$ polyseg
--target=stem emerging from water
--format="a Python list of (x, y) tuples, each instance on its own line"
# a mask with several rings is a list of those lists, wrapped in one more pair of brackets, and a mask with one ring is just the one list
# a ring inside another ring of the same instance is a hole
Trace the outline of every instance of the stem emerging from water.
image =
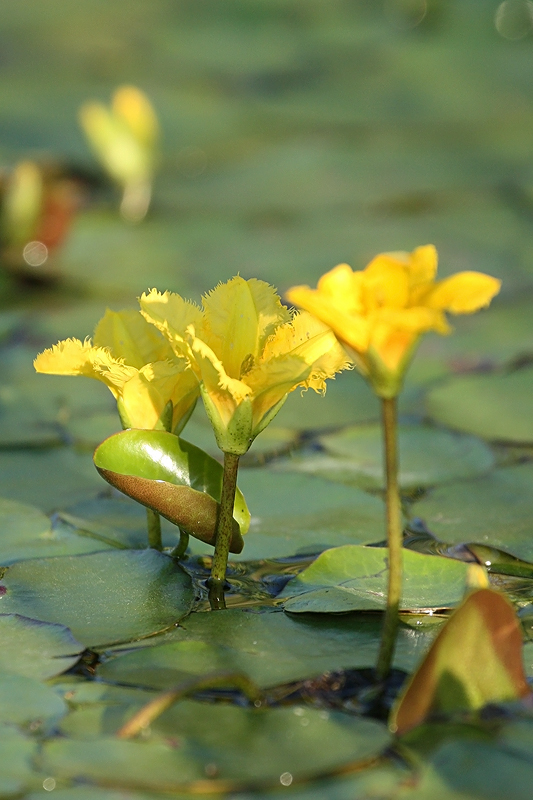
[(148, 547), (161, 551), (163, 548), (162, 541), (160, 516), (157, 512), (147, 507), (147, 520), (148, 542)]
[(388, 579), (387, 604), (383, 624), (382, 635), (376, 670), (377, 679), (381, 681), (386, 679), (391, 669), (399, 620), (398, 616), (402, 586), (402, 529), (400, 499), (398, 483), (397, 428), (397, 401), (396, 397), (382, 400), (382, 415), (384, 435), (386, 494), (386, 509), (388, 556)]
[(230, 542), (232, 537), (233, 519), (233, 513), (238, 474), (239, 456), (231, 453), (224, 453), (224, 466), (222, 490), (217, 523), (215, 550), (209, 582), (209, 598), (212, 610), (225, 609), (224, 589)]

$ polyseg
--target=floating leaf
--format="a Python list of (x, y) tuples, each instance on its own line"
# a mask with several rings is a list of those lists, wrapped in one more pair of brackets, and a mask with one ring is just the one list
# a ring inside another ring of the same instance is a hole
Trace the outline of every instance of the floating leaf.
[[(484, 442), (474, 437), (418, 425), (400, 425), (399, 430), (399, 455), (400, 467), (399, 478), (402, 488), (409, 489), (437, 484), (459, 479), (473, 477), (488, 471), (494, 466), (494, 454)], [(378, 425), (366, 425), (347, 428), (337, 433), (322, 436), (319, 441), (328, 453), (338, 458), (328, 461), (326, 467), (321, 473), (324, 477), (338, 470), (344, 478), (369, 488), (383, 487), (384, 477), (382, 428)], [(307, 468), (304, 459), (301, 468)]]
[(489, 703), (503, 702), (528, 696), (531, 691), (527, 683), (522, 662), (522, 640), (520, 628), (513, 608), (504, 596), (490, 589), (480, 589), (470, 594), (444, 625), (423, 661), (409, 681), (393, 710), (390, 721), (390, 728), (401, 735), (418, 725), (432, 715), (463, 710), (476, 710)]
[[(203, 613), (190, 615), (175, 631), (164, 636), (167, 643), (157, 644), (157, 640), (147, 640), (147, 646), (130, 653), (120, 654), (99, 666), (98, 673), (103, 679), (122, 684), (161, 689), (171, 688), (186, 678), (218, 670), (243, 672), (262, 688), (319, 675), (326, 671), (355, 667), (373, 667), (377, 655), (381, 632), (381, 620), (375, 616), (345, 615), (332, 617), (314, 615), (293, 617), (278, 611), (256, 612), (229, 608), (224, 614)], [(395, 665), (409, 671), (417, 663), (433, 637), (433, 631), (402, 629), (399, 634)]]
[(414, 505), (413, 512), (424, 520), (431, 533), (447, 544), (474, 543), (500, 549), (526, 561), (533, 562), (533, 538), (532, 534), (533, 504), (533, 465), (528, 463), (496, 470), (484, 477), (435, 488)]
[[(284, 601), (284, 609), (293, 613), (311, 612), (318, 613), (336, 613), (357, 610), (384, 610), (386, 603), (386, 595), (388, 552), (386, 548), (347, 545), (328, 550), (320, 555), (313, 563), (288, 583), (278, 598)], [(465, 590), (468, 565), (451, 559), (403, 550), (404, 571), (401, 609), (411, 611), (426, 609), (448, 608), (459, 602)]]
[[(385, 535), (385, 512), (382, 500), (353, 487), (346, 487), (312, 476), (293, 474), (272, 469), (242, 469), (239, 474), (239, 483), (253, 512), (249, 537), (243, 557), (247, 559), (280, 558), (294, 555), (313, 554), (328, 548), (353, 542), (366, 544), (381, 541)], [(194, 542), (190, 548), (196, 553), (208, 551)]]
[(0, 762), (2, 769), (0, 776), (0, 797), (20, 796), (25, 789), (35, 788), (42, 784), (42, 778), (33, 771), (33, 763), (38, 751), (38, 743), (36, 739), (24, 736), (10, 726), (0, 724)]
[(107, 487), (95, 470), (88, 454), (80, 454), (68, 448), (54, 448), (50, 450), (20, 450), (8, 452), (0, 452), (0, 483), (2, 495), (17, 501), (37, 506), (45, 511), (49, 512), (70, 504), (93, 497)]
[[(63, 625), (53, 622), (44, 622), (11, 613), (1, 613), (0, 618), (0, 670), (18, 674), (29, 678), (44, 679), (57, 675), (71, 668), (78, 660), (84, 648), (73, 636), (70, 630)], [(2, 603), (3, 598), (0, 598), (0, 608)]]
[(58, 622), (69, 627), (76, 638), (88, 647), (96, 647), (146, 636), (170, 627), (190, 611), (194, 597), (190, 578), (171, 558), (153, 550), (139, 551), (110, 551), (86, 555), (30, 560), (17, 563), (7, 568), (1, 581), (6, 593), (0, 598), (1, 610), (51, 622)]
[[(95, 451), (94, 462), (100, 474), (110, 483), (124, 493), (141, 503), (153, 509), (192, 535), (210, 544), (214, 544), (216, 522), (222, 486), (223, 468), (217, 461), (195, 446), (169, 433), (157, 431), (126, 430), (107, 439)], [(242, 493), (238, 489), (234, 509), (234, 529), (230, 551), (239, 553), (244, 545), (241, 534), (247, 531), (249, 524), (249, 513)]]
[(526, 368), (506, 374), (498, 373), (487, 375), (470, 375), (453, 378), (429, 392), (426, 399), (427, 411), (432, 418), (448, 426), (480, 436), (487, 439), (519, 443), (533, 443), (533, 416), (531, 412), (531, 399), (533, 395), (533, 369)]
[(67, 712), (67, 706), (63, 699), (50, 687), (33, 678), (0, 671), (0, 723), (7, 723), (19, 725), (26, 725), (34, 723), (33, 730), (44, 721), (56, 721)]
[[(391, 740), (385, 726), (375, 721), (302, 707), (256, 710), (221, 704), (215, 705), (183, 701), (168, 711), (151, 725), (151, 737), (141, 743), (107, 738), (117, 730), (114, 725), (125, 721), (129, 709), (119, 708), (115, 714), (76, 712), (79, 721), (76, 727), (82, 741), (59, 740), (44, 747), (44, 767), (58, 777), (100, 780), (112, 785), (165, 791), (191, 780), (205, 778), (211, 764), (216, 764), (216, 778), (234, 780), (244, 786), (249, 782), (271, 780), (274, 788), (279, 784), (279, 775), (288, 774), (295, 780), (320, 774), (349, 762), (363, 761), (379, 754)], [(102, 737), (96, 740), (87, 739), (84, 733), (84, 719), (90, 724), (89, 737), (99, 731)], [(177, 747), (167, 743), (177, 736), (181, 744)]]

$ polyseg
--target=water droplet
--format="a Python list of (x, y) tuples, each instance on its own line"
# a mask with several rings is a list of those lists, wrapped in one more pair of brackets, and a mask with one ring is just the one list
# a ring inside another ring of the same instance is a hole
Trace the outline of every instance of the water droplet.
[(280, 783), (284, 786), (289, 786), (293, 783), (293, 778), (292, 774), (288, 772), (285, 772), (281, 774), (280, 779)]
[(42, 785), (44, 790), (47, 791), (51, 791), (55, 789), (56, 785), (56, 781), (53, 777), (49, 777), (44, 780)]
[(513, 41), (524, 38), (533, 31), (533, 2), (530, 0), (505, 0), (497, 8), (494, 19), (494, 24), (497, 31), (503, 38)]
[(39, 241), (31, 241), (26, 244), (23, 250), (23, 258), (28, 265), (32, 267), (38, 267), (43, 265), (46, 261), (48, 257), (48, 249), (45, 244)]

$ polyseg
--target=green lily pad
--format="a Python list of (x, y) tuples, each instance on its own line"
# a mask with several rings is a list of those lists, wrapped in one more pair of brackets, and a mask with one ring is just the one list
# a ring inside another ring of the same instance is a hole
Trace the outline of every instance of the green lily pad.
[[(56, 516), (52, 525), (47, 516), (37, 508), (13, 501), (0, 498), (0, 564), (5, 566), (17, 561), (33, 558), (79, 554), (107, 549), (113, 547), (113, 540), (85, 530), (73, 524), (69, 525)], [(116, 547), (126, 546), (117, 541)]]
[[(241, 469), (239, 476), (239, 484), (247, 499), (252, 515), (250, 529), (244, 552), (238, 560), (247, 559), (280, 558), (294, 555), (313, 554), (332, 547), (354, 542), (364, 544), (382, 541), (385, 536), (385, 510), (381, 499), (368, 494), (355, 487), (343, 486), (320, 478), (272, 469), (250, 469)], [(190, 545), (192, 553), (206, 553), (207, 549), (194, 542)]]
[[(399, 478), (402, 488), (411, 489), (421, 486), (427, 486), (475, 476), (489, 471), (494, 464), (494, 455), (488, 446), (477, 438), (419, 425), (400, 425), (399, 430), (399, 457), (400, 467)], [(384, 483), (383, 438), (381, 426), (377, 425), (352, 426), (337, 433), (321, 436), (320, 441), (327, 453), (337, 458), (337, 468), (343, 475), (368, 488), (382, 487)], [(329, 461), (328, 470), (335, 469)]]
[(413, 506), (413, 513), (422, 518), (429, 529), (438, 539), (449, 544), (472, 543), (497, 548), (525, 561), (533, 562), (532, 520), (533, 516), (533, 464), (523, 464), (495, 470), (488, 475), (472, 480), (435, 488)]
[(107, 487), (94, 468), (90, 455), (86, 453), (78, 453), (69, 448), (54, 448), (50, 450), (20, 450), (8, 452), (0, 452), (0, 483), (3, 495), (13, 500), (36, 506), (47, 512), (93, 497)]
[(116, 433), (120, 432), (121, 428), (120, 420), (116, 411), (110, 411), (106, 412), (101, 412), (90, 415), (79, 416), (74, 416), (66, 423), (65, 427), (68, 435), (76, 446), (93, 451), (103, 440)]
[(55, 722), (67, 712), (67, 706), (63, 699), (50, 687), (33, 678), (4, 672), (0, 672), (0, 723), (7, 723), (19, 725), (27, 725), (33, 723), (32, 730), (36, 730), (44, 722)]
[[(222, 614), (193, 614), (165, 639), (165, 644), (144, 647), (108, 660), (98, 667), (98, 674), (105, 680), (122, 684), (160, 689), (170, 688), (188, 677), (218, 670), (244, 672), (258, 685), (263, 688), (319, 675), (326, 671), (348, 668), (374, 666), (381, 634), (381, 620), (376, 616), (345, 615), (336, 617), (308, 616), (290, 616), (279, 611), (265, 611), (260, 613), (238, 609), (229, 609)], [(415, 630), (401, 627), (395, 657), (396, 666), (409, 671), (417, 663), (434, 636), (434, 630)]]
[(533, 369), (525, 368), (508, 374), (500, 373), (485, 375), (471, 375), (454, 378), (436, 387), (428, 393), (426, 400), (428, 414), (434, 419), (453, 428), (471, 433), (490, 440), (497, 440), (518, 443), (533, 443), (533, 416), (531, 412), (531, 399), (533, 395)]
[[(146, 549), (147, 533), (147, 517), (145, 507), (118, 492), (112, 497), (98, 497), (83, 501), (58, 512), (54, 517), (53, 529), (58, 537), (78, 538), (83, 537), (92, 553), (99, 549), (115, 548), (122, 549)], [(162, 517), (161, 521), (162, 539), (164, 547), (174, 548), (178, 543), (180, 535), (179, 529)]]
[[(0, 640), (2, 644), (0, 651), (0, 671), (14, 673), (25, 677), (43, 680), (59, 674), (71, 668), (78, 660), (84, 648), (73, 636), (68, 628), (55, 622), (44, 622), (11, 613), (0, 613)], [(5, 611), (1, 604), (4, 598), (0, 598), (0, 607)]]
[(61, 623), (69, 627), (76, 638), (88, 647), (97, 647), (144, 637), (170, 627), (190, 611), (194, 597), (190, 577), (171, 559), (156, 551), (113, 551), (84, 555), (23, 561), (8, 567), (1, 581), (6, 591), (1, 600), (3, 612), (16, 613), (45, 621)]
[(516, 753), (506, 741), (485, 742), (456, 739), (445, 743), (432, 755), (426, 768), (422, 772), (418, 787), (405, 795), (405, 800), (425, 800), (430, 797), (445, 800), (462, 800), (468, 798), (490, 798), (490, 800), (505, 800), (509, 798), (516, 800), (528, 800), (531, 795), (531, 783), (533, 779), (533, 765), (529, 754)]
[(42, 784), (42, 778), (33, 770), (33, 762), (38, 751), (38, 741), (25, 736), (9, 726), (0, 724), (0, 762), (2, 766), (2, 771), (0, 775), (0, 797), (19, 796), (25, 789), (36, 788)]
[[(110, 483), (124, 493), (156, 511), (195, 537), (214, 545), (216, 521), (222, 488), (223, 469), (220, 464), (199, 448), (169, 433), (162, 431), (126, 430), (105, 440), (95, 451), (94, 462), (99, 473)], [(242, 493), (237, 489), (234, 508), (234, 529), (230, 552), (241, 552), (243, 545), (241, 533), (246, 533), (249, 525), (249, 513)]]
[[(352, 544), (331, 549), (323, 553), (307, 568), (290, 580), (278, 598), (284, 601), (284, 609), (293, 613), (311, 612), (316, 613), (334, 613), (359, 610), (384, 610), (386, 603), (386, 592), (388, 553), (387, 548), (363, 547)], [(400, 609), (407, 611), (452, 607), (460, 601), (466, 588), (467, 564), (443, 557), (426, 555), (406, 550), (403, 554), (404, 560), (403, 587)]]
[(380, 415), (379, 401), (363, 378), (356, 371), (338, 376), (335, 380), (328, 381), (326, 393), (323, 397), (312, 390), (302, 392), (298, 389), (290, 393), (285, 403), (276, 417), (276, 425), (295, 430), (304, 430), (325, 429), (377, 419)]
[[(258, 780), (273, 780), (273, 787), (277, 785), (280, 775), (289, 773), (293, 779), (316, 775), (349, 762), (366, 759), (378, 754), (390, 743), (390, 735), (384, 725), (374, 721), (301, 707), (260, 710), (185, 701), (168, 711), (151, 725), (151, 739), (140, 743), (107, 738), (128, 718), (128, 710), (109, 715), (75, 712), (79, 721), (76, 727), (82, 741), (66, 740), (49, 743), (44, 749), (44, 765), (51, 773), (63, 777), (80, 777), (144, 789), (165, 789), (205, 776), (209, 764), (217, 764), (217, 778), (248, 782)], [(86, 739), (85, 728), (90, 719), (89, 735), (99, 732), (102, 737), (96, 740)], [(179, 749), (168, 744), (169, 737), (179, 737)]]

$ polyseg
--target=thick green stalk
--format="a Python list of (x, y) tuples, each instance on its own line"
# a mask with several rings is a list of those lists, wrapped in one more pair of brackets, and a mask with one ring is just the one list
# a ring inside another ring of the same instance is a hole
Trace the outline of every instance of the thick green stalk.
[(382, 399), (382, 415), (384, 435), (387, 539), (388, 551), (388, 577), (387, 604), (384, 618), (380, 648), (376, 670), (378, 680), (385, 680), (390, 672), (393, 658), (399, 621), (399, 610), (402, 586), (402, 531), (400, 499), (398, 481), (397, 410), (397, 401), (395, 397), (388, 399)]
[(239, 456), (229, 453), (224, 453), (224, 466), (222, 490), (217, 521), (215, 549), (209, 583), (209, 599), (213, 610), (225, 609), (224, 589), (229, 549), (232, 536), (233, 522), (233, 513), (238, 474)]
[(160, 515), (155, 511), (147, 507), (147, 520), (148, 542), (148, 546), (151, 548), (156, 549), (161, 551), (163, 549), (162, 540)]

